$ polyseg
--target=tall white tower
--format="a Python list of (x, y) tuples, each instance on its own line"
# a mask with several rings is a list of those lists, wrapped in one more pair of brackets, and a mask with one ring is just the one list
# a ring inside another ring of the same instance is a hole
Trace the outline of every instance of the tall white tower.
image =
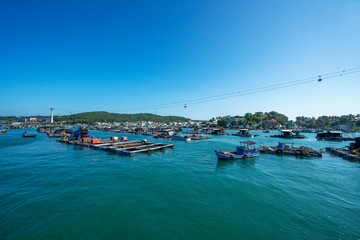
[(51, 110), (51, 123), (53, 123), (53, 112), (54, 108), (50, 108)]

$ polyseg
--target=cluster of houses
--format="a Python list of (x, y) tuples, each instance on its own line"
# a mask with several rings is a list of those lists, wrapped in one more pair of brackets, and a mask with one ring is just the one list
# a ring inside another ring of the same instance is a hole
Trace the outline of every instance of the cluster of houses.
[(49, 118), (41, 119), (38, 120), (36, 117), (22, 117), (18, 118), (17, 122), (25, 123), (29, 123), (44, 122), (50, 122), (50, 119)]

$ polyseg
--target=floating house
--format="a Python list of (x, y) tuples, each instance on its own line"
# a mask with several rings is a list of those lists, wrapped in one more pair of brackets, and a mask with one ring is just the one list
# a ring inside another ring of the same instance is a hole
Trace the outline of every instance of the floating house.
[(318, 140), (333, 141), (344, 141), (349, 140), (347, 141), (352, 141), (355, 139), (353, 138), (344, 138), (342, 134), (344, 133), (340, 131), (326, 131), (328, 132), (323, 132), (317, 133), (316, 139), (317, 138)]
[(296, 132), (292, 130), (283, 130), (282, 129), (281, 134), (271, 135), (270, 137), (280, 138), (297, 139), (303, 139), (306, 137), (303, 135), (301, 135), (299, 131), (296, 131)]
[(223, 129), (216, 128), (212, 129), (212, 130), (210, 134), (215, 135), (229, 135), (229, 133), (225, 132)]
[(252, 134), (249, 129), (240, 129), (238, 133), (232, 134), (233, 136), (248, 137), (255, 137), (260, 135), (257, 134)]

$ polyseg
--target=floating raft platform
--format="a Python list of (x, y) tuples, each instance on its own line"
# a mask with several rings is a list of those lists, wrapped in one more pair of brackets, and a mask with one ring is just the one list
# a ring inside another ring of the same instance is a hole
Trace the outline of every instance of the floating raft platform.
[(301, 156), (308, 157), (322, 157), (322, 153), (311, 148), (303, 146), (299, 147), (291, 147), (283, 143), (279, 143), (279, 145), (277, 146), (264, 146), (260, 145), (259, 150), (260, 153), (270, 154), (283, 155)]
[(354, 154), (349, 150), (336, 148), (326, 147), (326, 151), (331, 153), (332, 154), (343, 158), (344, 159), (349, 160), (360, 161), (360, 155)]
[(150, 153), (155, 150), (165, 150), (165, 148), (172, 147), (174, 146), (174, 144), (152, 143), (151, 142), (134, 140), (135, 141), (126, 141), (120, 142), (109, 140), (99, 139), (99, 142), (97, 143), (82, 142), (81, 140), (64, 140), (62, 139), (57, 141), (68, 144), (75, 145), (84, 146), (98, 150), (100, 150), (112, 152), (130, 156), (136, 153), (143, 152)]

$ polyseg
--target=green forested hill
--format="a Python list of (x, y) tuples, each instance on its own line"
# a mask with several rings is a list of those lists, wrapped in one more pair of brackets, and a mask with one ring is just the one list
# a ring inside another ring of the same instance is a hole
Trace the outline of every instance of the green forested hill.
[[(101, 111), (94, 112), (88, 112), (69, 115), (64, 115), (59, 118), (57, 115), (54, 115), (54, 122), (61, 121), (65, 121), (70, 124), (79, 123), (85, 123), (106, 122), (130, 122), (145, 121), (164, 122), (185, 121), (190, 120), (184, 117), (174, 116), (164, 116), (156, 115), (148, 113), (128, 114), (124, 114), (112, 113)], [(6, 121), (10, 121), (10, 122), (19, 120), (14, 116), (0, 116), (0, 120)], [(36, 117), (39, 121), (45, 118), (50, 119), (50, 116), (27, 116), (30, 117)]]
[(128, 114), (124, 114), (112, 113), (101, 111), (96, 112), (89, 112), (70, 115), (66, 115), (61, 117), (61, 121), (65, 121), (68, 123), (83, 123), (106, 122), (130, 122), (145, 121), (164, 122), (185, 121), (190, 120), (184, 117), (174, 116), (161, 116), (148, 113)]

